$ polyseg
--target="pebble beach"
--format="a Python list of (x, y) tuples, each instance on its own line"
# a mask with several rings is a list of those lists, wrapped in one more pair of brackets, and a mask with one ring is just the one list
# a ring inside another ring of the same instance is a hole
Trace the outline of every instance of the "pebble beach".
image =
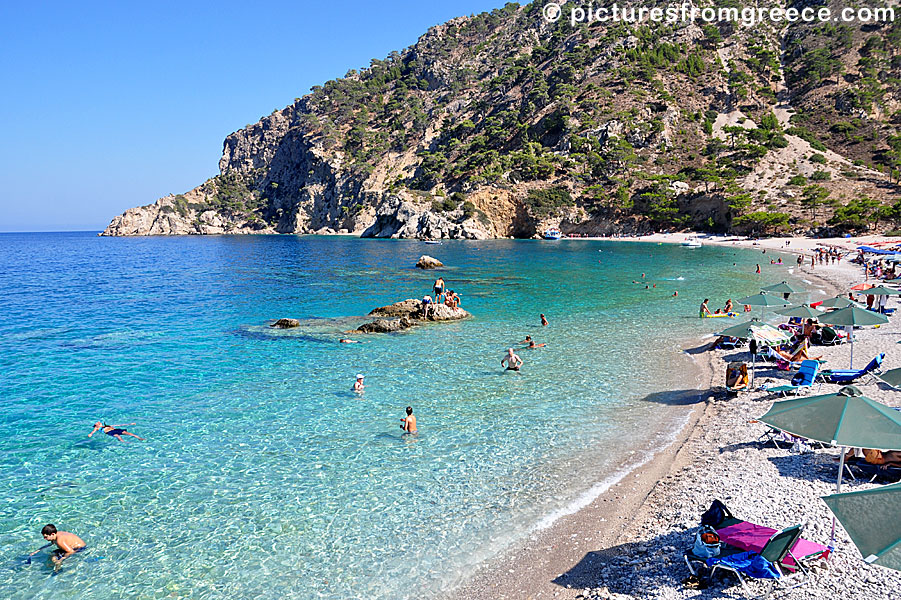
[[(698, 390), (675, 392), (670, 402), (690, 406), (688, 423), (673, 444), (659, 450), (653, 460), (601, 494), (591, 505), (532, 535), (529, 541), (484, 567), (468, 584), (458, 591), (454, 598), (545, 598), (607, 600), (746, 597), (733, 574), (719, 575), (707, 589), (690, 589), (682, 584), (689, 574), (682, 553), (692, 545), (702, 514), (714, 499), (722, 500), (736, 517), (778, 529), (805, 522), (804, 538), (827, 546), (831, 540), (832, 514), (820, 498), (835, 492), (840, 449), (830, 448), (801, 453), (759, 441), (768, 427), (752, 421), (766, 412), (777, 397), (756, 387), (789, 379), (786, 373), (758, 362), (754, 390), (734, 396), (725, 392), (725, 365), (730, 360), (749, 361), (747, 349), (705, 351), (714, 336), (685, 342), (684, 349), (699, 365)], [(833, 555), (818, 564), (804, 586), (775, 592), (774, 597), (798, 599), (837, 598), (895, 599), (901, 586), (900, 572), (866, 564), (840, 524), (836, 525)], [(800, 252), (808, 257), (802, 271), (794, 274), (810, 282), (808, 303), (842, 293), (864, 280), (863, 268), (844, 259), (837, 264), (809, 266), (809, 251), (821, 244), (851, 250), (862, 244), (880, 240), (872, 236), (864, 239), (816, 240), (798, 238), (755, 241), (730, 239), (703, 240), (708, 243)], [(855, 329), (855, 366), (860, 367), (881, 351), (887, 354), (881, 370), (901, 367), (901, 355), (896, 344), (901, 337), (901, 321), (896, 317), (883, 326)], [(901, 394), (873, 377), (855, 382), (864, 395), (892, 407), (901, 407)], [(828, 368), (848, 368), (849, 345), (811, 347), (811, 356), (822, 356)], [(844, 478), (842, 492), (869, 489), (883, 484)], [(634, 239), (647, 242), (680, 243), (686, 236), (661, 234)], [(835, 393), (842, 385), (815, 385), (811, 394)], [(764, 318), (773, 324), (776, 316), (769, 311)], [(888, 307), (898, 307), (898, 298), (891, 298)]]

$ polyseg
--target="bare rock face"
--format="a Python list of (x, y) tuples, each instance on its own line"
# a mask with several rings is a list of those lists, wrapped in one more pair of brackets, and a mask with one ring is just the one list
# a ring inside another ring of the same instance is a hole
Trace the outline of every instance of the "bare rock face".
[(424, 270), (429, 269), (433, 269), (442, 267), (445, 265), (436, 259), (427, 255), (422, 255), (417, 262), (416, 267)]
[(269, 326), (273, 328), (284, 329), (295, 328), (300, 326), (300, 322), (298, 319), (288, 318), (281, 318), (274, 323)]
[(363, 232), (361, 237), (376, 238), (417, 238), (440, 239), (488, 239), (492, 237), (478, 221), (470, 218), (458, 223), (441, 214), (431, 213), (427, 207), (418, 205), (395, 196), (391, 196), (379, 205), (375, 213), (375, 221)]

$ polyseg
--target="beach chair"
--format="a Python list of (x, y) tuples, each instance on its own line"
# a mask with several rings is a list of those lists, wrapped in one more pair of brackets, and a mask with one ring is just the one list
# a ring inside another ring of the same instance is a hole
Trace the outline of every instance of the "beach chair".
[(765, 593), (756, 597), (769, 597), (779, 580), (783, 580), (793, 574), (798, 574), (800, 580), (792, 585), (787, 585), (785, 589), (791, 589), (804, 584), (807, 578), (807, 571), (803, 566), (792, 554), (792, 549), (801, 538), (804, 525), (798, 524), (773, 533), (759, 552), (748, 551), (728, 545), (729, 550), (717, 557), (705, 559), (705, 564), (711, 568), (710, 578), (712, 579), (718, 570), (730, 571), (737, 576), (744, 592), (748, 595), (747, 579), (761, 579), (770, 580)]
[(884, 483), (896, 483), (901, 482), (901, 467), (878, 465), (868, 463), (864, 460), (856, 457), (851, 459), (847, 459), (845, 464), (852, 478), (857, 479), (864, 479), (871, 483), (875, 482)]
[(823, 327), (820, 331), (819, 345), (828, 346), (842, 344), (845, 340), (843, 336), (842, 336), (831, 327)]
[(708, 515), (718, 503), (722, 510), (720, 522), (712, 525), (721, 539), (720, 555), (711, 559), (694, 555), (691, 548), (684, 553), (684, 558), (691, 574), (698, 577), (700, 565), (711, 567), (710, 578), (717, 569), (735, 571), (743, 588), (747, 593), (745, 581), (740, 572), (724, 564), (715, 565), (730, 556), (736, 556), (742, 553), (755, 554), (772, 565), (780, 580), (785, 576), (799, 575), (800, 580), (789, 588), (797, 587), (806, 582), (808, 569), (815, 560), (828, 560), (833, 549), (801, 538), (803, 525), (797, 525), (780, 531), (735, 518), (726, 506), (715, 500)]
[(743, 362), (732, 362), (727, 365), (726, 374), (726, 388), (729, 393), (736, 393), (747, 390), (749, 386), (749, 378), (747, 364)]
[(790, 384), (774, 387), (767, 390), (778, 395), (796, 394), (803, 390), (810, 391), (820, 373), (820, 361), (809, 359), (801, 362), (798, 372), (793, 377)]
[(874, 377), (873, 373), (879, 369), (885, 357), (885, 353), (880, 353), (869, 362), (864, 368), (855, 370), (830, 369), (822, 371), (822, 378), (828, 383), (844, 384), (851, 383), (867, 375)]

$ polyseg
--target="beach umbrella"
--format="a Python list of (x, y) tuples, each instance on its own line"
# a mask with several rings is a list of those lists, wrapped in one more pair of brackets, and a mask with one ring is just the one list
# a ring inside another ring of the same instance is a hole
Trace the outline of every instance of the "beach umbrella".
[(836, 296), (836, 297), (825, 300), (819, 303), (819, 306), (830, 308), (845, 308), (849, 306), (856, 306), (862, 308), (865, 306), (852, 300), (851, 300), (845, 296)]
[(850, 288), (852, 291), (864, 291), (874, 287), (872, 284), (866, 283), (862, 283), (854, 286)]
[(801, 304), (803, 305), (791, 306), (784, 309), (775, 311), (777, 314), (790, 317), (811, 318), (818, 318), (824, 314), (824, 312), (813, 308), (806, 304)]
[(832, 495), (822, 498), (837, 519), (841, 522), (867, 563), (873, 564), (901, 571), (901, 521), (898, 517), (901, 513), (901, 484), (893, 484), (872, 489)]
[(780, 430), (805, 438), (836, 446), (843, 447), (837, 483), (837, 492), (840, 492), (842, 473), (844, 466), (844, 447), (873, 448), (883, 450), (901, 450), (901, 413), (862, 395), (859, 389), (853, 386), (844, 386), (837, 393), (791, 399), (774, 403), (768, 412), (758, 420)]
[(851, 344), (851, 353), (850, 368), (853, 368), (853, 326), (881, 325), (888, 322), (888, 318), (883, 315), (855, 306), (848, 306), (848, 307), (837, 310), (827, 314), (820, 318), (821, 322), (829, 325), (844, 326), (849, 333), (849, 340)]
[(878, 375), (877, 376), (878, 378), (890, 386), (896, 388), (901, 388), (901, 368), (895, 368), (897, 369), (892, 369)]
[(791, 286), (786, 281), (782, 281), (781, 283), (761, 288), (761, 292), (784, 294), (803, 293), (805, 290)]
[(776, 306), (783, 307), (792, 303), (779, 297), (762, 292), (761, 293), (738, 300), (739, 305), (740, 304), (751, 306), (757, 306), (761, 307), (761, 315), (764, 307)]
[(879, 286), (873, 287), (866, 290), (866, 293), (878, 296), (885, 295), (883, 296), (901, 295), (901, 290), (897, 289), (889, 288), (881, 285)]

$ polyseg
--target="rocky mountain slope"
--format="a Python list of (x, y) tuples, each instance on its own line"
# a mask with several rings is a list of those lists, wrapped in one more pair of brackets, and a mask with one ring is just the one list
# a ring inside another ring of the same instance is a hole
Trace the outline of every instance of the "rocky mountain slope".
[[(565, 232), (591, 234), (691, 227), (713, 231), (760, 232), (892, 228), (901, 217), (901, 7), (893, 0), (878, 5), (898, 9), (895, 23), (764, 23), (750, 28), (728, 23), (575, 24), (566, 17), (574, 3), (564, 5), (564, 18), (550, 24), (542, 15), (543, 1), (455, 19), (431, 29), (411, 47), (313, 89), (310, 94), (226, 138), (218, 176), (181, 195), (167, 197), (114, 218), (102, 235), (343, 232), (375, 237), (487, 238), (505, 236), (530, 237), (553, 225)], [(828, 1), (763, 2), (760, 6), (844, 6)], [(734, 0), (716, 0), (714, 7), (738, 6)]]

